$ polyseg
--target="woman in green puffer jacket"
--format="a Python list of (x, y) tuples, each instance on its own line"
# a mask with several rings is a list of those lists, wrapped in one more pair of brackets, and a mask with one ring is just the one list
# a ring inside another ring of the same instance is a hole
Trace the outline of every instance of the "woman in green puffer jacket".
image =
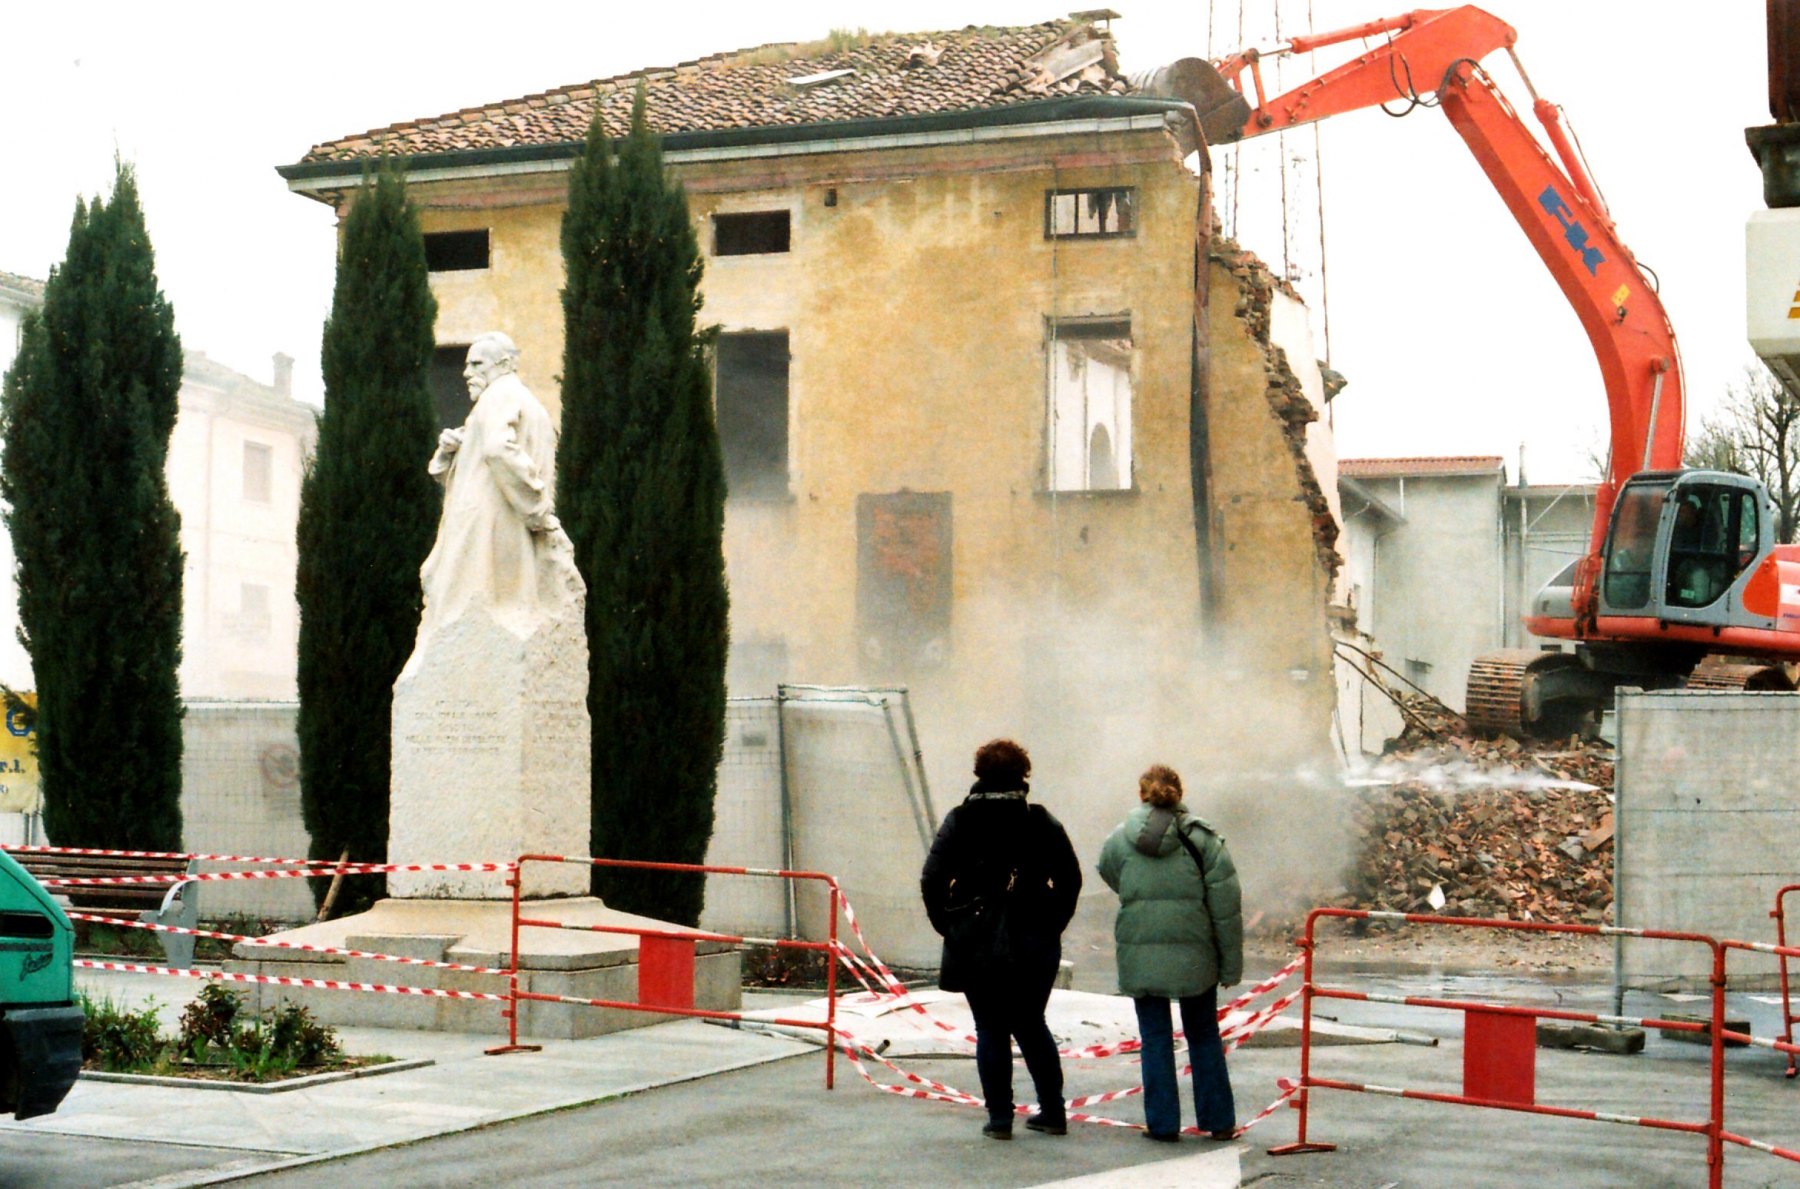
[(1179, 1139), (1181, 1111), (1174, 1058), (1170, 1000), (1177, 1000), (1191, 1060), (1198, 1131), (1220, 1141), (1236, 1138), (1235, 1109), (1217, 1022), (1217, 990), (1242, 981), (1241, 895), (1235, 868), (1221, 836), (1206, 822), (1186, 812), (1179, 775), (1164, 765), (1153, 765), (1139, 780), (1140, 804), (1105, 841), (1098, 867), (1100, 876), (1122, 899), (1114, 931), (1120, 992), (1133, 998), (1140, 1027), (1146, 1137), (1171, 1143)]

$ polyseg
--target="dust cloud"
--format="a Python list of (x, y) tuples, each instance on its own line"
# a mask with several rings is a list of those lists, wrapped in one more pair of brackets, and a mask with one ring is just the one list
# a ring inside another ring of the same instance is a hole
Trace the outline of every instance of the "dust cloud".
[(1084, 867), (1083, 912), (1111, 914), (1116, 901), (1093, 871), (1102, 844), (1137, 801), (1137, 777), (1152, 763), (1166, 763), (1182, 774), (1188, 808), (1217, 827), (1229, 844), (1244, 889), (1246, 914), (1286, 915), (1341, 882), (1352, 838), (1344, 764), (1330, 733), (1333, 692), (1329, 671), (1296, 679), (1291, 659), (1245, 654), (1198, 639), (1171, 647), (1181, 633), (1130, 604), (1076, 612), (1055, 608), (1024, 611), (1011, 599), (1004, 608), (957, 605), (961, 624), (1007, 623), (1006, 643), (973, 657), (965, 640), (1003, 637), (974, 627), (959, 631), (956, 663), (943, 673), (923, 675), (910, 686), (934, 802), (940, 816), (960, 801), (972, 779), (969, 766), (974, 747), (997, 735), (1018, 739), (1033, 755), (1032, 795), (1064, 823)]

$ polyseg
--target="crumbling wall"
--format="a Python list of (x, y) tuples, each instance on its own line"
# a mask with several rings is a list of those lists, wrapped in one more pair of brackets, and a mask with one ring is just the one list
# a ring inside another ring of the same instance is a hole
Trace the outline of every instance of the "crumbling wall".
[[(1299, 303), (1303, 299), (1284, 278), (1279, 278), (1252, 252), (1219, 233), (1210, 242), (1209, 258), (1225, 267), (1235, 283), (1236, 301), (1233, 311), (1264, 356), (1267, 383), (1263, 391), (1270, 410), (1279, 423), (1294, 463), (1294, 476), (1301, 498), (1311, 517), (1311, 530), (1318, 562), (1332, 585), (1343, 562), (1335, 547), (1338, 534), (1338, 521), (1308, 453), (1308, 427), (1319, 419), (1319, 409), (1307, 395), (1302, 381), (1289, 362), (1287, 350), (1272, 339), (1272, 308), (1277, 292)], [(1316, 375), (1320, 369), (1316, 363), (1305, 364)]]
[(1233, 702), (1256, 705), (1258, 713), (1236, 715), (1224, 739), (1249, 755), (1266, 756), (1272, 767), (1304, 765), (1328, 756), (1330, 724), (1335, 701), (1328, 605), (1340, 559), (1335, 550), (1337, 523), (1307, 453), (1308, 428), (1319, 417), (1284, 349), (1271, 339), (1271, 301), (1285, 288), (1252, 253), (1215, 233), (1207, 250), (1208, 286), (1204, 309), (1209, 361), (1207, 381), (1209, 568), (1217, 600), (1208, 639), (1221, 673), (1240, 691)]

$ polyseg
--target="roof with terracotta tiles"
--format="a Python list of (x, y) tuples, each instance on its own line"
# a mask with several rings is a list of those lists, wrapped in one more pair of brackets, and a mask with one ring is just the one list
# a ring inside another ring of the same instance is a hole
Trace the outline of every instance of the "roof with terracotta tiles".
[(0, 287), (41, 300), (44, 292), (45, 282), (21, 275), (0, 271)]
[(609, 136), (625, 136), (637, 87), (645, 86), (648, 124), (657, 134), (669, 134), (915, 116), (1006, 106), (1068, 95), (1129, 95), (1133, 87), (1120, 73), (1110, 32), (1082, 20), (1060, 20), (1022, 27), (968, 27), (958, 31), (831, 38), (818, 43), (773, 45), (719, 54), (668, 68), (652, 68), (376, 129), (316, 145), (302, 163), (351, 160), (384, 154), (417, 155), (570, 143), (582, 140), (596, 114)]
[(1430, 457), (1356, 458), (1339, 459), (1338, 476), (1350, 478), (1397, 478), (1402, 477), (1487, 475), (1504, 469), (1504, 459), (1500, 456), (1436, 456)]

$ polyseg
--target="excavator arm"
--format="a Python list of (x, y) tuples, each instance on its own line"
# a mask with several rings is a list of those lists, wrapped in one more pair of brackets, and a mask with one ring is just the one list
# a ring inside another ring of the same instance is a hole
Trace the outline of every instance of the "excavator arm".
[[(1665, 309), (1618, 233), (1553, 104), (1533, 94), (1533, 110), (1557, 155), (1552, 159), (1481, 65), (1479, 59), (1503, 47), (1510, 55), (1517, 36), (1513, 28), (1477, 7), (1423, 10), (1346, 29), (1294, 39), (1273, 51), (1244, 50), (1213, 64), (1244, 102), (1218, 106), (1201, 120), (1205, 136), (1214, 145), (1302, 126), (1343, 112), (1395, 102), (1437, 105), (1459, 133), (1579, 318), (1599, 362), (1609, 409), (1611, 450), (1608, 473), (1599, 490), (1587, 557), (1576, 575), (1576, 623), (1592, 625), (1600, 557), (1617, 490), (1635, 472), (1680, 468), (1684, 441), (1683, 379), (1676, 339)], [(1261, 63), (1267, 57), (1378, 37), (1386, 38), (1351, 61), (1271, 99), (1265, 94)]]

